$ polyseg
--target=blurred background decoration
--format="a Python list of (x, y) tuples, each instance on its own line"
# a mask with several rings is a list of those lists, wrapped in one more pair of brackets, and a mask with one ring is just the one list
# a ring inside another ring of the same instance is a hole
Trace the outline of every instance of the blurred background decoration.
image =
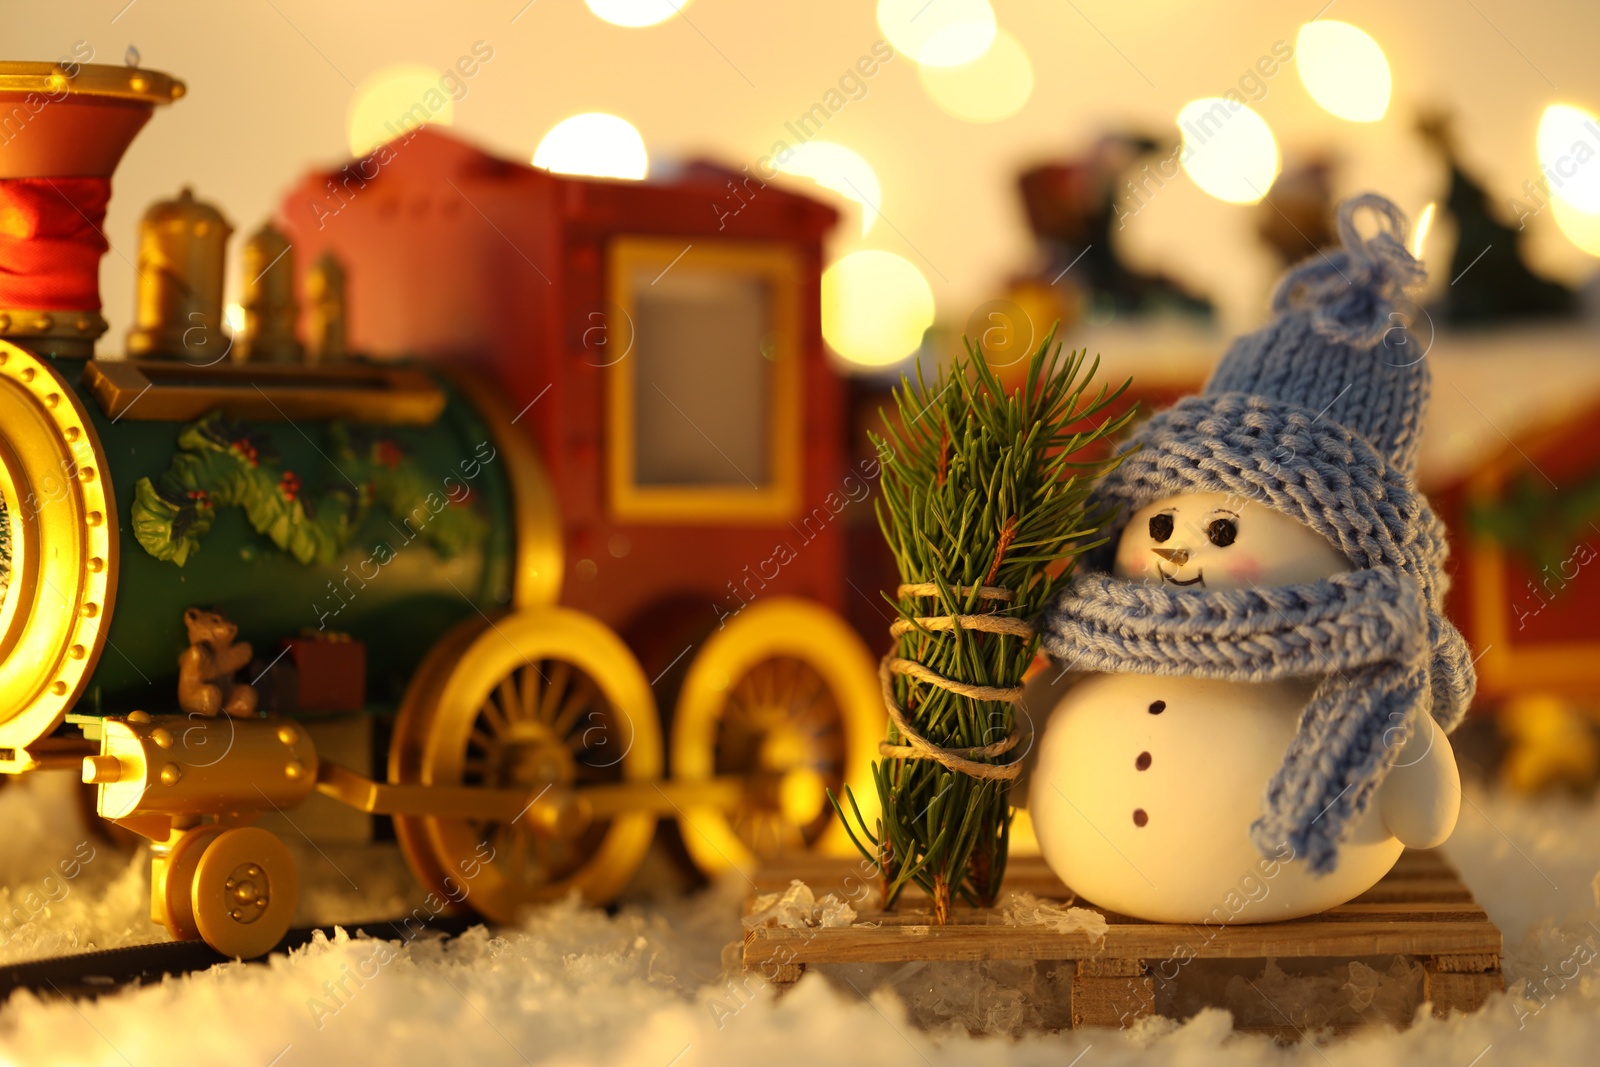
[(1437, 302), (1441, 321), (1456, 325), (1487, 324), (1519, 318), (1566, 317), (1575, 310), (1574, 294), (1568, 287), (1539, 275), (1525, 264), (1521, 253), (1523, 218), (1502, 222), (1503, 213), (1488, 190), (1463, 168), (1452, 117), (1442, 112), (1427, 112), (1417, 120), (1418, 134), (1437, 152), (1449, 170), (1448, 187), (1443, 198), (1444, 208), (1455, 222), (1457, 240), (1447, 268), (1452, 280)]
[[(1061, 244), (1015, 191), (1019, 176), (1066, 163), (1088, 166), (1107, 187), (1090, 199), (1121, 205), (1111, 232), (1068, 276), (1116, 267), (1121, 277), (1163, 278), (1173, 291), (1209, 301), (1223, 338), (1255, 322), (1283, 257), (1325, 238), (1302, 212), (1307, 180), (1324, 183), (1330, 198), (1378, 187), (1416, 215), (1435, 201), (1441, 216), (1427, 247), (1439, 307), (1474, 303), (1450, 290), (1502, 292), (1500, 265), (1571, 292), (1531, 284), (1555, 310), (1584, 308), (1600, 243), (1599, 74), (1582, 50), (1600, 28), (1600, 10), (1570, 1), (1473, 14), (1446, 0), (1396, 6), (1357, 0), (1321, 14), (1250, 0), (1197, 9), (1179, 5), (1043, 5), (967, 0), (764, 5), (760, 12), (725, 0), (590, 0), (583, 4), (530, 4), (523, 0), (444, 8), (409, 0), (376, 8), (293, 0), (226, 11), (197, 3), (136, 4), (112, 17), (88, 0), (64, 0), (7, 14), (12, 53), (116, 62), (134, 44), (146, 66), (184, 71), (195, 91), (186, 109), (133, 147), (105, 232), (131, 262), (138, 211), (185, 181), (225, 193), (230, 218), (267, 217), (292, 176), (348, 155), (360, 158), (418, 123), (448, 126), (497, 155), (568, 173), (668, 177), (688, 159), (712, 158), (764, 180), (815, 185), (848, 219), (830, 240), (831, 261), (865, 250), (899, 257), (904, 267), (875, 256), (881, 286), (916, 271), (932, 296), (936, 326), (958, 336), (974, 308), (1062, 270)], [(897, 320), (874, 351), (841, 356), (871, 374), (913, 355), (905, 340), (927, 316), (921, 292), (873, 310)], [(116, 338), (132, 326), (129, 272), (106, 267), (106, 304)], [(1082, 290), (1031, 301), (1044, 313), (1079, 314)], [(1447, 139), (1416, 136), (1423, 112), (1451, 115)], [(1107, 158), (1109, 142), (1131, 153), (1131, 137), (1160, 142), (1147, 157)], [(246, 280), (230, 262), (226, 303), (237, 306)], [(856, 336), (865, 328), (834, 322), (829, 333)], [(1461, 198), (1474, 189), (1484, 198), (1476, 210)]]
[(1101, 137), (1084, 157), (1047, 164), (1022, 173), (1019, 185), (1029, 224), (1039, 244), (1044, 266), (1039, 277), (1051, 285), (1064, 284), (1091, 305), (1085, 312), (1092, 321), (1108, 321), (1116, 314), (1150, 315), (1173, 311), (1210, 317), (1211, 303), (1165, 275), (1128, 264), (1120, 242), (1126, 219), (1139, 209), (1140, 191), (1130, 175), (1136, 163), (1163, 148), (1161, 140), (1134, 133), (1111, 133)]

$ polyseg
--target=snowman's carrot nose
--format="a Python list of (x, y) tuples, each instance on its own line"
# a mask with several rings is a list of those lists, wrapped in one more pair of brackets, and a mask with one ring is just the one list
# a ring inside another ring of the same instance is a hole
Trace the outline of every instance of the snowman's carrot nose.
[(1181, 567), (1185, 565), (1189, 558), (1190, 552), (1185, 548), (1170, 549), (1166, 548), (1152, 548), (1153, 553), (1173, 564), (1174, 566)]

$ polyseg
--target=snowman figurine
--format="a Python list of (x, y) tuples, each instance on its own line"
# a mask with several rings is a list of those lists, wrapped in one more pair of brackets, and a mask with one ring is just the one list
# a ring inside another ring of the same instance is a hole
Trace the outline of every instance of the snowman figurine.
[[(1120, 466), (1097, 483), (1096, 494), (1119, 513), (1111, 541), (1063, 591), (1043, 617), (1043, 643), (1070, 682), (1039, 733), (1025, 797), (1045, 860), (1075, 893), (1111, 911), (1152, 921), (1221, 924), (1289, 919), (1315, 913), (1357, 897), (1386, 875), (1405, 847), (1434, 848), (1450, 836), (1459, 810), (1459, 777), (1447, 735), (1463, 715), (1475, 685), (1469, 655), (1459, 633), (1440, 614), (1444, 532), (1414, 484), (1417, 439), (1428, 392), (1428, 368), (1415, 341), (1397, 322), (1405, 291), (1422, 280), (1421, 266), (1404, 250), (1405, 219), (1391, 203), (1370, 194), (1342, 204), (1338, 216), (1344, 248), (1296, 267), (1279, 287), (1270, 324), (1233, 344), (1203, 393), (1149, 419)], [(1364, 209), (1376, 216), (1377, 233), (1364, 240), (1355, 223)]]

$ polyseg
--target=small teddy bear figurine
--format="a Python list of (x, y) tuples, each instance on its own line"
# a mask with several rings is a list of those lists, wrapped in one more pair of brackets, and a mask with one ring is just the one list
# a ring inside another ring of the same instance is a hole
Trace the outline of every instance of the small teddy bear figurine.
[(257, 694), (252, 684), (235, 682), (234, 675), (251, 661), (253, 652), (249, 642), (235, 642), (237, 626), (220, 614), (189, 608), (183, 615), (191, 646), (179, 656), (178, 703), (183, 712), (215, 718), (221, 711), (235, 718), (252, 717), (257, 705)]

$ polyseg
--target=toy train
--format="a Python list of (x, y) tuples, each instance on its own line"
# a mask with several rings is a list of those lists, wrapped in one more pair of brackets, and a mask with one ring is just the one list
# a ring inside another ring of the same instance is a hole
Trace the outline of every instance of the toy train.
[[(816, 314), (822, 242), (833, 213), (798, 196), (761, 188), (736, 237), (713, 228), (723, 177), (699, 171), (662, 185), (571, 180), (502, 163), (432, 133), (412, 134), (357, 164), (340, 217), (284, 212), (294, 260), (333, 250), (348, 273), (352, 347), (384, 357), (313, 364), (223, 358), (217, 319), (198, 319), (204, 359), (146, 321), (146, 307), (180, 307), (204, 286), (174, 286), (186, 241), (218, 248), (214, 211), (150, 216), (184, 240), (142, 247), (139, 359), (90, 359), (102, 322), (94, 275), (110, 172), (155, 105), (180, 97), (183, 85), (153, 71), (62, 64), (0, 64), (0, 103), (48, 95), (29, 136), (0, 146), (0, 199), (35, 222), (30, 240), (7, 239), (0, 310), (0, 772), (81, 767), (102, 816), (153, 841), (152, 917), (173, 932), (245, 958), (271, 950), (291, 924), (298, 890), (292, 855), (256, 818), (320, 795), (390, 818), (411, 867), (428, 888), (495, 921), (577, 888), (595, 902), (614, 898), (640, 865), (661, 817), (678, 819), (689, 854), (705, 870), (747, 865), (775, 850), (846, 848), (823, 792), (850, 782), (861, 796), (883, 719), (871, 657), (840, 616), (843, 536), (835, 505), (877, 472), (845, 470), (838, 383), (825, 366)], [(384, 774), (320, 756), (311, 736), (319, 721), (388, 718), (393, 730)], [(665, 746), (659, 694), (674, 696)]]

